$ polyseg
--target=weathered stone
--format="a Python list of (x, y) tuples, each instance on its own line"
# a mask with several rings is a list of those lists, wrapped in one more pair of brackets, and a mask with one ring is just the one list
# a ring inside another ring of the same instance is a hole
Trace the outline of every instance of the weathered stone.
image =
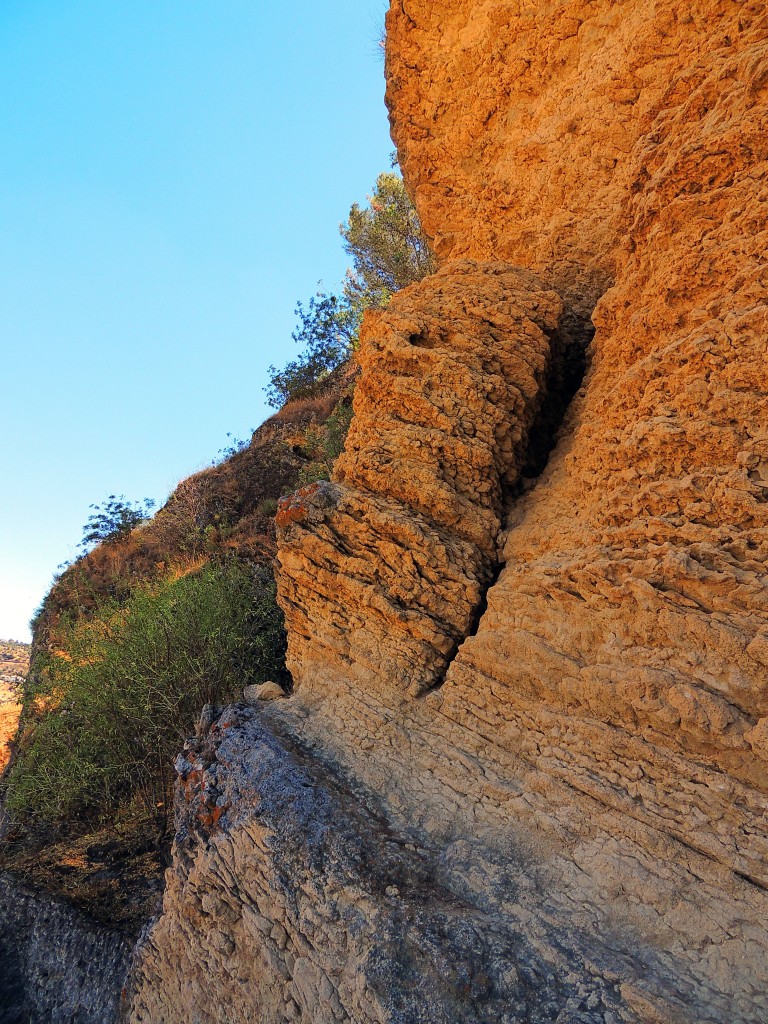
[(246, 686), (243, 692), (243, 697), (246, 703), (250, 704), (254, 704), (265, 701), (271, 701), (282, 698), (286, 696), (285, 691), (276, 683), (272, 681), (268, 681), (261, 684), (257, 684)]
[(282, 502), (277, 517), (280, 555), (279, 597), (286, 615), (290, 669), (301, 682), (350, 671), (376, 685), (379, 679), (414, 696), (436, 683), (471, 626), (497, 562), (496, 542), (507, 495), (519, 480), (525, 459), (529, 430), (542, 404), (561, 302), (532, 275), (503, 264), (480, 264), (464, 261), (445, 266), (435, 276), (396, 295), (387, 310), (367, 313), (362, 333), (360, 356), (362, 375), (356, 391), (354, 420), (331, 484), (317, 484)]
[[(325, 1024), (346, 1020), (355, 1024), (474, 1024), (532, 1022), (548, 1019), (585, 1024), (627, 1019), (610, 953), (599, 967), (564, 947), (557, 930), (510, 916), (504, 921), (445, 887), (441, 849), (417, 848), (349, 791), (334, 771), (290, 749), (293, 742), (267, 714), (243, 707), (226, 709), (204, 738), (207, 753), (203, 760), (192, 754), (182, 774), (209, 776), (195, 791), (179, 787), (173, 871), (169, 873), (163, 913), (140, 948), (132, 980), (129, 1019), (137, 1024), (192, 1020), (201, 1024), (281, 1022), (286, 1019)], [(229, 808), (214, 827), (200, 825), (206, 816), (205, 793), (217, 788)], [(251, 910), (267, 888), (270, 894), (270, 923)], [(246, 908), (240, 920), (216, 910), (232, 903)]]
[[(768, 1018), (768, 654), (768, 380), (765, 252), (768, 248), (768, 56), (763, 2), (566, 0), (550, 5), (501, 0), (393, 0), (388, 18), (388, 102), (404, 175), (444, 267), (365, 322), (362, 373), (347, 450), (331, 483), (305, 488), (280, 508), (280, 599), (286, 612), (295, 695), (245, 720), (228, 711), (205, 766), (182, 765), (182, 825), (164, 911), (144, 954), (134, 1018), (266, 1021), (555, 1021), (564, 1024), (760, 1024)], [(586, 337), (596, 327), (584, 379), (542, 475), (522, 477), (546, 389), (557, 389), (560, 361)], [(197, 892), (233, 887), (264, 919), (227, 959), (207, 941), (204, 953), (191, 952), (202, 929)], [(233, 958), (251, 987), (228, 989)]]
[(121, 1010), (121, 992), (128, 975), (131, 947), (126, 936), (96, 923), (61, 901), (31, 890), (11, 874), (2, 872), (0, 881), (0, 1024), (102, 1024), (116, 1024)]

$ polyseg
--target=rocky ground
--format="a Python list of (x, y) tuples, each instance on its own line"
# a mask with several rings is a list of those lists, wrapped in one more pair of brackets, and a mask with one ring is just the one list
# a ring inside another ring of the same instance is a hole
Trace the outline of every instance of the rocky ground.
[(560, 1024), (639, 1023), (617, 978), (626, 967), (615, 951), (593, 948), (585, 959), (562, 930), (535, 923), (520, 902), (511, 913), (499, 914), (493, 884), (479, 901), (466, 884), (459, 886), (448, 868), (450, 850), (422, 844), (390, 825), (371, 800), (354, 792), (337, 766), (308, 757), (276, 717), (239, 704), (225, 709), (210, 709), (178, 762), (177, 829), (174, 851), (175, 870), (169, 873), (163, 914), (138, 952), (129, 994), (131, 1024), (195, 1020), (202, 1024), (295, 1022), (338, 1024)]

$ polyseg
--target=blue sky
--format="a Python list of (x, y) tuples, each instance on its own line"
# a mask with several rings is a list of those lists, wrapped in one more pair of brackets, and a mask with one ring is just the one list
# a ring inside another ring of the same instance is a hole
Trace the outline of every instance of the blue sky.
[(243, 438), (269, 414), (262, 392), (269, 363), (280, 365), (293, 355), (293, 306), (313, 293), (320, 279), (330, 287), (342, 279), (347, 262), (337, 230), (353, 201), (363, 201), (392, 150), (383, 98), (383, 67), (378, 45), (385, 0), (296, 0), (287, 7), (258, 0), (77, 0), (2, 0), (0, 7), (0, 437), (0, 638), (28, 639), (27, 622), (48, 589), (56, 565), (73, 556), (91, 505), (114, 493), (162, 502), (180, 479), (211, 461), (232, 435)]

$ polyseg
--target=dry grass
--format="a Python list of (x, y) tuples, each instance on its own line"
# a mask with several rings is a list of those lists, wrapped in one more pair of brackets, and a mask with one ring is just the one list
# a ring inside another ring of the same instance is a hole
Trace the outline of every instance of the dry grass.
[(268, 422), (283, 424), (305, 424), (321, 422), (329, 416), (338, 400), (336, 394), (328, 394), (323, 396), (305, 398), (290, 402), (281, 408)]
[(100, 831), (39, 836), (37, 842), (31, 844), (26, 836), (21, 840), (11, 833), (0, 846), (0, 869), (11, 871), (36, 888), (64, 898), (91, 917), (134, 937), (146, 921), (159, 907), (162, 890), (162, 873), (167, 860), (167, 844), (158, 841), (153, 824), (145, 816), (128, 809), (123, 818)]
[(106, 598), (126, 599), (138, 584), (186, 574), (216, 557), (232, 552), (266, 563), (275, 554), (273, 510), (279, 497), (294, 488), (306, 460), (283, 441), (271, 438), (261, 442), (257, 442), (218, 465), (213, 466), (181, 482), (163, 508), (152, 519), (118, 541), (104, 543), (69, 567), (61, 576), (46, 599), (36, 627), (36, 641), (47, 646), (54, 644), (61, 617), (69, 612), (88, 615)]
[(102, 544), (70, 566), (57, 581), (45, 601), (35, 625), (35, 641), (42, 647), (54, 647), (62, 618), (70, 614), (90, 616), (105, 598), (127, 599), (138, 585), (195, 570), (210, 560), (234, 553), (265, 565), (273, 559), (276, 553), (274, 516), (279, 498), (294, 491), (313, 464), (312, 446), (307, 439), (322, 426), (342, 400), (347, 402), (360, 368), (354, 358), (330, 375), (322, 395), (288, 404), (256, 431), (249, 445), (223, 461), (181, 481), (163, 508), (123, 539)]

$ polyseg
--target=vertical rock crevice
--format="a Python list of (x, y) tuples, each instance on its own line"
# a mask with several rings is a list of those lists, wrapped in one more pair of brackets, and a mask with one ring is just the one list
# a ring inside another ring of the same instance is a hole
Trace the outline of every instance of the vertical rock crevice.
[(562, 313), (562, 301), (533, 275), (508, 264), (462, 261), (447, 265), (429, 279), (398, 294), (388, 309), (367, 315), (361, 352), (362, 374), (355, 400), (355, 418), (331, 484), (319, 485), (284, 503), (278, 514), (280, 575), (279, 594), (289, 630), (289, 667), (299, 688), (318, 678), (355, 677), (355, 685), (382, 687), (403, 697), (417, 696), (434, 687), (475, 623), (477, 612), (498, 570), (497, 543), (509, 495), (518, 488), (524, 467), (541, 463), (543, 447), (533, 456), (529, 436), (538, 417), (546, 427), (549, 447), (566, 405), (552, 383), (572, 378), (561, 365), (563, 349), (556, 332)]
[(511, 503), (521, 494), (530, 490), (544, 471), (559, 439), (564, 421), (573, 400), (581, 386), (587, 369), (587, 351), (594, 335), (594, 327), (589, 323), (580, 326), (577, 333), (559, 331), (551, 337), (552, 355), (546, 387), (535, 418), (529, 432), (528, 442), (517, 482), (510, 488), (506, 500)]
[(477, 635), (484, 615), (487, 610), (489, 593), (499, 580), (505, 564), (503, 551), (506, 534), (503, 527), (520, 498), (532, 490), (543, 473), (560, 438), (563, 425), (570, 406), (582, 383), (587, 369), (587, 350), (595, 332), (591, 325), (581, 325), (578, 331), (563, 331), (561, 322), (557, 329), (548, 333), (550, 345), (550, 356), (545, 383), (535, 403), (537, 410), (528, 431), (523, 453), (519, 460), (519, 471), (503, 486), (501, 497), (502, 523), (496, 537), (496, 557), (490, 567), (487, 583), (482, 589), (471, 617), (471, 622), (464, 636), (458, 639), (442, 673), (421, 696), (425, 696), (443, 685), (449, 669), (465, 640)]

